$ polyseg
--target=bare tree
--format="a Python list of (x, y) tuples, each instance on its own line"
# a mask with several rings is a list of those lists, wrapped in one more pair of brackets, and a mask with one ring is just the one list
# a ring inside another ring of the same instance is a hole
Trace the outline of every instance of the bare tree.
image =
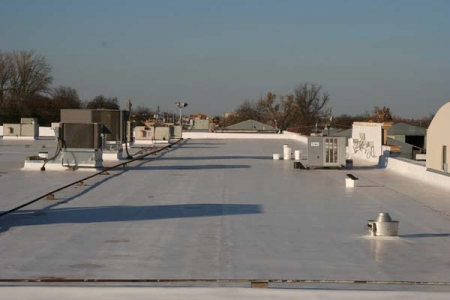
[(237, 122), (245, 121), (250, 119), (253, 120), (261, 122), (265, 121), (264, 114), (262, 107), (253, 101), (247, 100), (245, 100), (235, 111), (234, 117)]
[(10, 85), (9, 87), (11, 77), (12, 69), (11, 63), (10, 56), (8, 53), (4, 53), (0, 52), (0, 100), (1, 102), (4, 98), (4, 94), (8, 91), (9, 91)]
[(134, 109), (133, 110), (132, 114), (133, 116), (133, 120), (137, 122), (138, 125), (145, 125), (146, 120), (153, 118), (154, 112), (149, 108), (142, 106), (138, 106)]
[(316, 123), (320, 122), (320, 118), (323, 117), (323, 111), (329, 101), (329, 96), (326, 92), (322, 93), (322, 86), (314, 84), (305, 83), (300, 85), (295, 89), (294, 94), (294, 100), (296, 107), (296, 117), (297, 127), (300, 133), (305, 134), (310, 134), (312, 130)]
[(102, 95), (98, 95), (93, 99), (92, 100), (87, 102), (86, 104), (86, 108), (91, 109), (102, 109), (100, 108), (107, 109), (120, 109), (120, 107), (118, 103), (118, 99), (116, 97), (112, 98), (108, 98)]
[(436, 113), (429, 113), (428, 116), (422, 118), (419, 122), (419, 126), (426, 128), (428, 128), (434, 118), (435, 114)]
[(14, 51), (9, 55), (11, 63), (10, 86), (10, 92), (12, 97), (17, 99), (18, 98), (22, 100), (26, 97), (42, 93), (46, 93), (49, 91), (49, 87), (53, 80), (53, 76), (50, 76), (51, 68), (43, 55), (36, 55), (34, 50), (29, 51)]
[(280, 96), (278, 102), (276, 95), (270, 92), (268, 92), (265, 98), (261, 98), (258, 102), (258, 104), (262, 109), (264, 113), (265, 122), (270, 124), (284, 131), (292, 122), (296, 109), (293, 95), (284, 95)]
[(374, 118), (375, 118), (377, 122), (387, 122), (392, 121), (392, 116), (390, 110), (390, 108), (384, 106), (381, 108), (375, 106), (373, 112)]
[(370, 120), (371, 116), (368, 112), (364, 112), (366, 113), (354, 115), (344, 114), (339, 115), (335, 117), (333, 117), (333, 127), (347, 129), (352, 127), (353, 123), (354, 122), (358, 122)]
[(29, 51), (17, 51), (4, 53), (0, 53), (0, 111), (1, 109), (0, 121), (5, 122), (18, 121), (19, 116), (32, 116), (36, 114), (36, 111), (40, 106), (49, 110), (52, 103), (46, 103), (50, 100), (46, 96), (49, 90), (52, 79), (50, 75), (51, 69), (44, 56), (36, 55), (34, 50)]
[(58, 87), (53, 89), (50, 93), (55, 106), (61, 109), (73, 108), (76, 109), (82, 108), (82, 102), (79, 97), (77, 91), (70, 87), (60, 86)]

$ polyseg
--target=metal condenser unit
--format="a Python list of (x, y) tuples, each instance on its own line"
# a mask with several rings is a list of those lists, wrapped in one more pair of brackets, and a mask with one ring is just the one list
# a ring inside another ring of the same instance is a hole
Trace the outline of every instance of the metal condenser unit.
[(345, 166), (346, 160), (346, 142), (345, 137), (315, 136), (308, 137), (308, 167), (338, 167)]

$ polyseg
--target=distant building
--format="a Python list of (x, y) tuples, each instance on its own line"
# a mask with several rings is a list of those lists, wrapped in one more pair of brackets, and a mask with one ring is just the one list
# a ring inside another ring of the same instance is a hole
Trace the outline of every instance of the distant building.
[(405, 123), (396, 123), (387, 128), (386, 140), (386, 144), (400, 147), (400, 151), (399, 156), (404, 157), (410, 159), (416, 159), (416, 155), (420, 153), (424, 153), (426, 148), (426, 140), (427, 130), (421, 127)]
[(197, 120), (204, 120), (208, 119), (207, 115), (203, 114), (191, 114), (190, 117), (190, 119)]
[(448, 175), (450, 175), (448, 165), (450, 154), (450, 135), (449, 131), (450, 127), (450, 101), (440, 108), (434, 117), (428, 129), (427, 136), (427, 155), (426, 164), (427, 170)]
[(192, 125), (192, 130), (196, 130), (207, 131), (210, 129), (210, 120), (208, 119), (191, 119), (190, 122), (191, 127)]
[(224, 131), (245, 132), (276, 132), (279, 130), (278, 129), (272, 126), (253, 120), (247, 120), (242, 122), (228, 126), (223, 129)]
[(426, 148), (426, 140), (427, 130), (424, 128), (418, 126), (412, 125), (405, 123), (394, 123), (387, 131), (387, 137), (421, 148)]

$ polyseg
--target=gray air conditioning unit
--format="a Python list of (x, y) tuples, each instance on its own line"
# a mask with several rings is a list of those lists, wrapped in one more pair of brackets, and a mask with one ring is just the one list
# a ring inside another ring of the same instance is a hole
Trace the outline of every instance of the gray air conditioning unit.
[(103, 137), (105, 127), (101, 124), (97, 123), (86, 124), (82, 123), (61, 123), (59, 134), (59, 138), (62, 142), (61, 158), (63, 166), (76, 168), (80, 167), (101, 168), (103, 160), (102, 157), (102, 135)]
[(100, 123), (105, 125), (109, 129), (110, 133), (105, 135), (106, 139), (106, 142), (111, 142), (126, 143), (128, 135), (127, 131), (130, 112), (122, 110), (100, 109), (61, 109), (61, 123)]
[(122, 122), (121, 115), (122, 117), (122, 112), (119, 110), (92, 110), (92, 122), (104, 124), (112, 133), (106, 136), (106, 141), (124, 142), (124, 133), (126, 132), (126, 128)]
[(102, 148), (102, 141), (103, 125), (96, 123), (87, 124), (79, 123), (61, 123), (60, 133), (60, 137), (63, 142), (63, 148), (78, 149), (98, 149)]

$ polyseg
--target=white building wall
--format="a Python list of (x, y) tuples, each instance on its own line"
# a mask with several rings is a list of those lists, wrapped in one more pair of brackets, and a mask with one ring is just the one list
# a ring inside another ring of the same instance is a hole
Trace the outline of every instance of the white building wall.
[(379, 158), (382, 154), (382, 130), (381, 123), (361, 122), (354, 122), (353, 125), (352, 135), (352, 139), (349, 144), (349, 150), (351, 155), (371, 161), (378, 162)]
[[(427, 155), (426, 164), (427, 168), (443, 172), (450, 172), (448, 165), (450, 165), (450, 136), (449, 132), (450, 126), (450, 102), (448, 102), (438, 110), (431, 123), (428, 129), (427, 134)], [(443, 146), (446, 146), (447, 171), (444, 170), (443, 153)]]

